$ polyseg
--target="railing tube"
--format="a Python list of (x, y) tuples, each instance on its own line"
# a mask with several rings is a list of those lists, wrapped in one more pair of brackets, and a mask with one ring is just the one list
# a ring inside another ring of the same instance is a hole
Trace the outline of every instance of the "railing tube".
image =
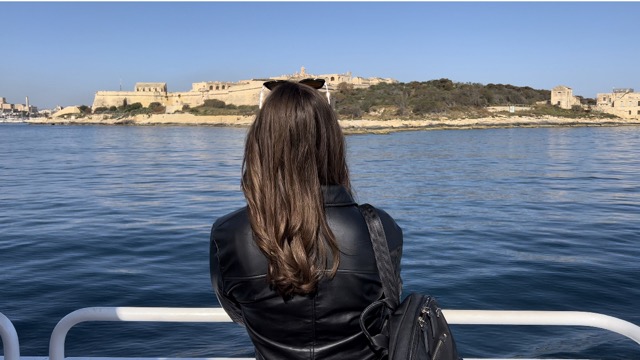
[[(570, 326), (586, 326), (604, 329), (621, 334), (640, 344), (640, 327), (626, 321), (613, 317), (597, 313), (568, 311), (511, 311), (489, 310), (443, 310), (448, 322), (452, 324), (479, 325), (547, 325)], [(49, 350), (49, 360), (64, 360), (64, 346), (67, 333), (76, 324), (87, 321), (134, 321), (157, 322), (232, 322), (229, 317), (222, 308), (159, 308), (129, 307), (95, 307), (76, 310), (61, 319), (52, 332)], [(18, 360), (17, 356), (12, 359), (8, 358), (4, 360)]]
[(19, 341), (17, 333), (12, 323), (5, 315), (0, 312), (0, 337), (2, 341), (4, 352), (4, 356), (5, 360), (20, 360)]
[(442, 310), (449, 324), (484, 325), (530, 325), (585, 326), (600, 328), (608, 330), (625, 336), (640, 344), (640, 328), (634, 324), (627, 321), (603, 314), (589, 312), (567, 311), (511, 311), (489, 310)]
[(65, 341), (68, 331), (74, 326), (82, 322), (89, 321), (131, 321), (154, 322), (231, 322), (231, 320), (222, 308), (173, 308), (151, 307), (90, 307), (77, 310), (67, 315), (58, 322), (51, 335), (49, 350), (50, 360), (64, 360), (65, 356)]

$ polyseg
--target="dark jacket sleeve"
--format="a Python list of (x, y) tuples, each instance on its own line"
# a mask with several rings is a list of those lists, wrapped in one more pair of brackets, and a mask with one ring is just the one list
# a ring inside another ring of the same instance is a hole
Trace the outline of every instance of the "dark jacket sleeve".
[(216, 233), (216, 226), (218, 223), (217, 221), (212, 227), (210, 239), (210, 272), (212, 285), (220, 304), (233, 321), (244, 326), (244, 322), (239, 303), (229, 295), (224, 286), (224, 279), (222, 273), (215, 233)]

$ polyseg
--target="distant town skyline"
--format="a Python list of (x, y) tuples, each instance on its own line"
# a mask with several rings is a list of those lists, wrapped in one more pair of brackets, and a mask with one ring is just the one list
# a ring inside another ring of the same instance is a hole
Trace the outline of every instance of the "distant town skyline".
[(104, 90), (133, 90), (136, 82), (166, 82), (170, 91), (187, 91), (195, 81), (235, 81), (294, 73), (303, 66), (312, 74), (352, 72), (356, 76), (393, 78), (402, 82), (447, 78), (459, 82), (511, 84), (549, 90), (558, 85), (571, 86), (575, 95), (591, 98), (616, 88), (640, 88), (640, 73), (637, 69), (640, 49), (635, 38), (639, 31), (640, 2), (348, 2), (256, 2), (135, 2), (0, 2), (2, 42), (0, 46), (0, 95), (10, 103), (23, 103), (26, 97), (40, 109), (74, 105), (91, 105), (95, 92)]

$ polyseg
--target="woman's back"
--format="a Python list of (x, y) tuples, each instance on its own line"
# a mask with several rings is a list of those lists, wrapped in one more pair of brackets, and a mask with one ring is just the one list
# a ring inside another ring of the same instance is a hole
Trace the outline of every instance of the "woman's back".
[[(327, 220), (336, 237), (340, 251), (340, 265), (334, 278), (319, 281), (316, 293), (283, 298), (266, 281), (267, 260), (252, 240), (246, 207), (218, 220), (212, 230), (211, 268), (213, 283), (221, 303), (232, 317), (241, 318), (256, 348), (256, 358), (272, 359), (373, 359), (373, 354), (359, 326), (359, 315), (365, 307), (382, 296), (382, 289), (366, 224), (352, 198), (345, 188), (338, 186), (328, 186), (324, 192)], [(386, 213), (379, 210), (385, 229), (394, 263), (399, 267), (402, 248), (402, 231)]]

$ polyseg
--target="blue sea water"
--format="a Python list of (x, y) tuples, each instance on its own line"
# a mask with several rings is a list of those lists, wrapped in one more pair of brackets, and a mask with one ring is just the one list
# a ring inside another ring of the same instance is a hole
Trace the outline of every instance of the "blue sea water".
[[(446, 309), (566, 310), (600, 312), (640, 324), (640, 176), (640, 127), (588, 127), (399, 132), (388, 135), (348, 135), (349, 161), (357, 199), (383, 208), (393, 216), (404, 230), (405, 244), (402, 271), (405, 292), (432, 293)], [(41, 126), (0, 124), (0, 311), (14, 322), (21, 342), (21, 355), (47, 355), (49, 335), (57, 322), (74, 309), (93, 306), (142, 306), (205, 307), (218, 305), (210, 285), (208, 265), (209, 230), (214, 219), (244, 204), (239, 184), (245, 129), (210, 127)], [(73, 328), (66, 342), (67, 356), (149, 356), (172, 357), (252, 356), (252, 347), (242, 328), (233, 324), (87, 323)], [(463, 357), (567, 357), (613, 359), (640, 359), (640, 346), (619, 335), (597, 329), (570, 327), (511, 327), (455, 325), (453, 329)]]

